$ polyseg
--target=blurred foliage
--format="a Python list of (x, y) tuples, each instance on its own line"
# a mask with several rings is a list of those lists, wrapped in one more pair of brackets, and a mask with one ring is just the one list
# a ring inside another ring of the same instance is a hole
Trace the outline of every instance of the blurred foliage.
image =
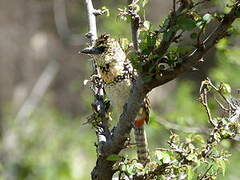
[[(94, 138), (94, 131), (90, 131), (92, 133), (88, 133), (89, 129), (81, 125), (80, 119), (74, 119), (59, 112), (52, 107), (47, 105), (43, 105), (37, 109), (28, 121), (24, 121), (27, 125), (16, 123), (20, 126), (16, 127), (14, 123), (9, 130), (19, 134), (17, 142), (13, 141), (11, 142), (16, 144), (21, 143), (17, 146), (18, 148), (17, 155), (11, 152), (6, 152), (10, 157), (11, 161), (1, 168), (3, 168), (3, 173), (4, 177), (9, 177), (11, 180), (15, 176), (19, 179), (25, 180), (26, 179), (37, 179), (48, 180), (58, 179), (62, 180), (73, 179), (89, 179), (89, 173), (86, 173), (86, 168), (89, 169), (94, 165), (94, 155), (95, 151), (93, 147), (95, 139)], [(24, 127), (24, 130), (20, 129)]]

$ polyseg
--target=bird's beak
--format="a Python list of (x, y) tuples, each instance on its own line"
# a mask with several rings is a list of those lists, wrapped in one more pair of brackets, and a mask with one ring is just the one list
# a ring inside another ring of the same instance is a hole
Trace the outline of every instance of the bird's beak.
[(81, 50), (80, 49), (80, 53), (86, 54), (93, 55), (101, 54), (103, 52), (99, 49), (101, 48), (92, 47), (89, 47), (85, 48)]

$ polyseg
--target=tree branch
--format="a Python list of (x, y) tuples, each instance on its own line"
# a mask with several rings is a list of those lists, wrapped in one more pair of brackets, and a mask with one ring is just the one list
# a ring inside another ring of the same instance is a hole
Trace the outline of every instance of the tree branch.
[[(102, 85), (101, 79), (98, 78), (98, 76), (94, 59), (93, 60), (93, 74), (91, 78), (92, 85), (92, 89), (94, 94), (94, 99), (95, 97), (94, 103), (92, 104), (94, 111), (93, 118), (98, 117), (101, 119), (101, 122), (98, 122), (96, 126), (96, 132), (98, 140), (98, 148), (97, 146), (98, 154), (98, 159), (96, 163), (96, 167), (100, 166), (104, 169), (98, 169), (94, 168), (91, 174), (93, 180), (94, 179), (102, 179), (106, 180), (111, 179), (114, 172), (112, 169), (113, 163), (112, 161), (107, 161), (105, 156), (101, 155), (104, 153), (103, 148), (106, 143), (110, 138), (110, 132), (107, 126), (108, 122), (106, 121), (110, 120), (107, 117), (106, 113), (107, 109), (106, 110), (107, 103), (105, 100), (104, 96), (105, 96), (103, 84)], [(97, 38), (96, 17), (96, 11), (94, 8), (91, 0), (85, 0), (86, 6), (87, 6), (87, 10), (89, 26), (89, 31), (86, 35), (90, 40), (90, 47), (83, 50), (90, 51), (94, 44)], [(102, 163), (102, 161), (106, 162), (108, 163)]]
[[(191, 52), (187, 53), (188, 54), (182, 57), (181, 56), (182, 62), (182, 63), (173, 70), (171, 71), (167, 71), (161, 72), (161, 77), (160, 79), (156, 79), (154, 78), (151, 82), (147, 83), (147, 87), (148, 85), (150, 90), (156, 87), (164, 84), (174, 79), (179, 75), (189, 70), (194, 66), (203, 62), (202, 59), (203, 55), (211, 48), (221, 39), (227, 36), (227, 30), (237, 17), (237, 13), (240, 9), (240, 1), (238, 0), (236, 4), (229, 13), (225, 15), (220, 23), (210, 35), (202, 41), (202, 45)], [(170, 42), (166, 42), (165, 45), (170, 45)], [(159, 53), (165, 52), (159, 50)]]
[(128, 0), (128, 5), (129, 10), (128, 11), (131, 17), (131, 25), (132, 39), (134, 48), (137, 53), (139, 51), (138, 40), (138, 31), (140, 20), (140, 19), (139, 15), (136, 13), (135, 4), (138, 2), (134, 0)]
[(125, 143), (127, 139), (127, 135), (129, 135), (132, 128), (132, 125), (142, 102), (147, 93), (144, 87), (143, 86), (143, 82), (140, 77), (136, 82), (134, 85), (133, 90), (129, 98), (128, 102), (124, 107), (123, 113), (120, 118), (118, 123), (117, 126), (113, 132), (112, 138), (103, 145), (102, 154), (102, 155), (98, 157), (97, 163), (92, 173), (92, 177), (93, 179), (104, 180), (111, 180), (112, 176), (115, 171), (111, 169), (114, 162), (105, 159), (109, 156), (113, 154), (118, 154), (121, 150), (125, 148)]
[(87, 7), (87, 11), (89, 26), (89, 32), (87, 33), (87, 37), (90, 38), (90, 45), (92, 46), (95, 41), (97, 38), (97, 31), (96, 22), (96, 18), (94, 12), (95, 14), (95, 10), (92, 3), (92, 0), (85, 0), (85, 1)]
[(177, 10), (175, 10), (175, 6), (172, 8), (174, 8), (172, 12), (170, 13), (169, 22), (166, 28), (170, 31), (166, 31), (163, 35), (163, 39), (161, 41), (160, 45), (153, 50), (153, 54), (158, 54), (160, 57), (164, 55), (168, 49), (172, 42), (177, 32), (177, 29), (171, 28), (176, 24), (177, 18), (185, 8), (184, 4), (181, 4)]

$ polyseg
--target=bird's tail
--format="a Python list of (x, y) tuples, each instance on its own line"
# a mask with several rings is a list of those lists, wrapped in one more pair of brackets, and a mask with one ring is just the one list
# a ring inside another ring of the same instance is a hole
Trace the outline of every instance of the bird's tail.
[(143, 165), (147, 164), (150, 160), (149, 159), (149, 153), (147, 140), (146, 135), (144, 128), (144, 126), (140, 126), (142, 127), (135, 127), (134, 131), (135, 133), (135, 139), (137, 147), (137, 154), (139, 162), (143, 164)]

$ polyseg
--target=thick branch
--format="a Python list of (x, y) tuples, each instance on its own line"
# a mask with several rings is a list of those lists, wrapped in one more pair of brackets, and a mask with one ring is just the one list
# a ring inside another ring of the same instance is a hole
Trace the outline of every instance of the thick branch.
[(143, 87), (143, 83), (141, 79), (141, 77), (139, 77), (139, 78), (136, 82), (133, 88), (133, 90), (129, 98), (127, 105), (125, 105), (123, 113), (121, 116), (116, 128), (115, 129), (113, 133), (112, 139), (108, 141), (107, 142), (103, 147), (103, 152), (102, 156), (99, 157), (95, 168), (94, 169), (92, 173), (92, 177), (99, 180), (110, 180), (112, 176), (108, 176), (110, 175), (108, 174), (113, 175), (114, 171), (112, 168), (113, 162), (105, 159), (110, 155), (114, 154), (118, 154), (121, 150), (125, 148), (125, 143), (127, 139), (127, 136), (130, 132), (132, 128), (132, 125), (142, 102), (147, 93), (146, 88)]

